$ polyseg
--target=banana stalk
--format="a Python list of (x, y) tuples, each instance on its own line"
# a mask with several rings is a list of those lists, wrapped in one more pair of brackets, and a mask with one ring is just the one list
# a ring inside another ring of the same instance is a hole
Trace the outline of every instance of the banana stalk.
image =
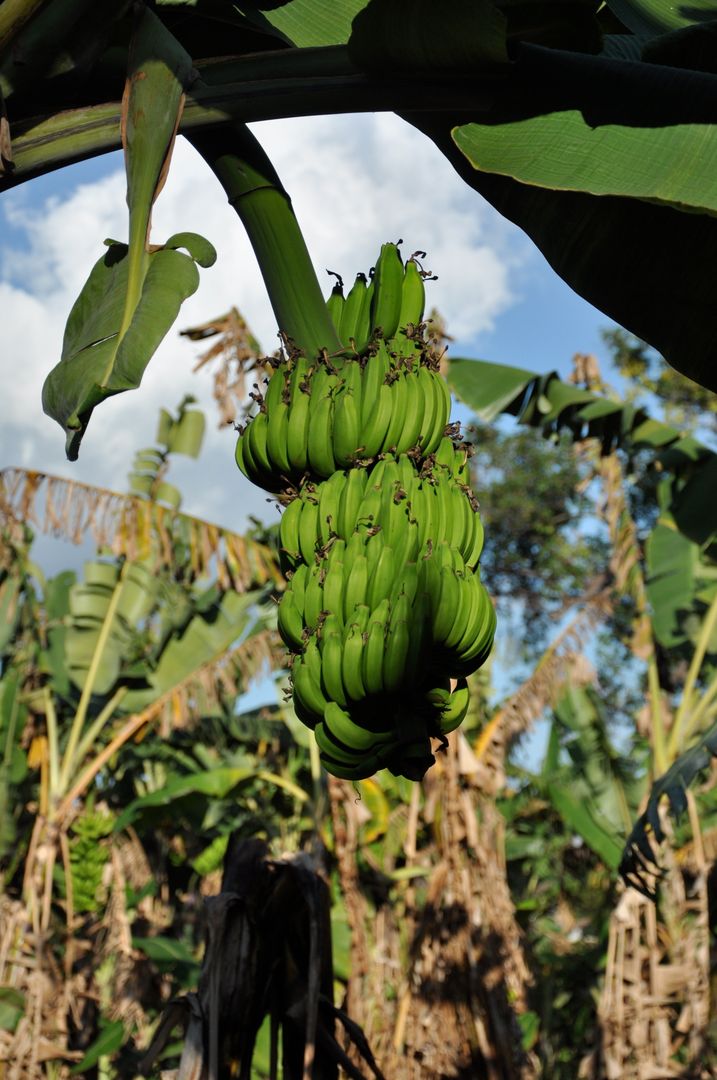
[(330, 316), (303, 237), (288, 196), (270, 161), (258, 141), (245, 125), (236, 123), (230, 127), (189, 134), (188, 138), (210, 166), (227, 193), (229, 201), (242, 220), (257, 258), (279, 328), (309, 357), (316, 356), (323, 348), (333, 353), (342, 349), (337, 330)]

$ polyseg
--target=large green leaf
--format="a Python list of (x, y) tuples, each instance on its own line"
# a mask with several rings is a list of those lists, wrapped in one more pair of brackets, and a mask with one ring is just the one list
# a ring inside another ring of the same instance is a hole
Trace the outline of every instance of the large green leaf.
[(239, 12), (249, 18), (262, 29), (271, 27), (279, 31), (286, 40), (296, 46), (305, 47), (344, 44), (350, 36), (352, 21), (356, 14), (366, 6), (367, 0), (283, 0), (238, 0), (235, 6)]
[(692, 608), (692, 600), (695, 588), (695, 573), (697, 561), (697, 550), (695, 545), (668, 522), (661, 521), (654, 527), (646, 543), (647, 593), (652, 613), (653, 632), (660, 643), (667, 648), (673, 648), (685, 642), (688, 636), (684, 621)]
[(61, 360), (47, 377), (43, 390), (43, 408), (67, 431), (67, 456), (75, 460), (93, 408), (108, 397), (139, 386), (147, 364), (176, 318), (182, 302), (196, 291), (199, 281), (196, 262), (206, 267), (214, 261), (214, 249), (198, 236), (182, 234), (182, 245), (192, 250), (189, 255), (175, 248), (176, 238), (170, 238), (166, 246), (148, 254), (143, 268), (139, 300), (133, 308), (130, 326), (123, 327), (132, 271), (128, 245), (110, 242), (107, 253), (96, 263), (70, 314), (65, 332)]
[[(575, 291), (639, 337), (656, 347), (675, 368), (711, 389), (717, 389), (717, 323), (714, 318), (715, 292), (711, 270), (717, 254), (717, 219), (706, 214), (684, 212), (671, 205), (659, 204), (623, 195), (595, 195), (577, 191), (555, 190), (475, 169), (435, 118), (412, 114), (406, 117), (430, 135), (466, 182), (485, 197), (499, 212), (525, 230), (545, 255), (552, 267)], [(643, 164), (628, 154), (622, 165), (643, 172)], [(711, 199), (714, 185), (710, 183), (705, 199)], [(680, 175), (687, 170), (682, 162), (677, 165)]]
[(162, 247), (149, 247), (151, 209), (164, 183), (183, 106), (185, 89), (194, 77), (191, 58), (149, 9), (145, 9), (138, 23), (130, 47), (122, 117), (122, 138), (125, 154), (129, 216), (129, 245), (108, 242), (109, 251), (96, 263), (70, 315), (64, 337), (61, 360), (48, 376), (43, 391), (43, 408), (65, 429), (67, 457), (74, 460), (94, 407), (109, 396), (138, 386), (149, 360), (175, 320), (182, 302), (197, 289), (199, 277), (196, 264), (210, 266), (217, 255), (207, 240), (190, 233), (175, 234)]
[(633, 807), (637, 805), (640, 792), (633, 786), (628, 762), (618, 753), (610, 737), (608, 721), (604, 704), (592, 687), (568, 686), (555, 705), (555, 715), (565, 734), (565, 746), (579, 781), (570, 785), (572, 794), (579, 795), (578, 786), (584, 788), (587, 804), (593, 808), (594, 816), (613, 837), (619, 833), (625, 834), (630, 827)]
[[(514, 178), (522, 183), (550, 189), (629, 197), (671, 204), (679, 208), (717, 213), (717, 185), (713, 182), (717, 167), (717, 126), (689, 124), (655, 128), (623, 127), (615, 125), (590, 126), (578, 111), (564, 111), (506, 124), (489, 125), (469, 124), (453, 129), (455, 144), (478, 171)], [(629, 258), (631, 253), (623, 249), (622, 258)]]

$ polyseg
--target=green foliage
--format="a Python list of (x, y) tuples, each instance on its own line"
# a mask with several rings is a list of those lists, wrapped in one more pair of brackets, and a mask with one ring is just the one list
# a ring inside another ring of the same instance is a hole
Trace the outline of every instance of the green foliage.
[(555, 615), (584, 592), (586, 586), (603, 571), (607, 554), (605, 542), (594, 530), (590, 534), (580, 529), (580, 523), (593, 507), (590, 498), (580, 487), (585, 474), (567, 441), (553, 442), (536, 439), (532, 432), (507, 433), (494, 426), (480, 425), (474, 436), (476, 452), (472, 460), (473, 483), (479, 493), (481, 517), (485, 524), (485, 544), (481, 559), (482, 572), (493, 596), (502, 601), (508, 615), (511, 603), (520, 602), (524, 642), (533, 649), (544, 643), (554, 624)]

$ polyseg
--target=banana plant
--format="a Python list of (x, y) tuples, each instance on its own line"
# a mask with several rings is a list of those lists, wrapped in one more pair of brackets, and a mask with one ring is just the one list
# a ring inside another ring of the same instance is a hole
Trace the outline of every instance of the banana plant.
[(662, 685), (654, 652), (648, 663), (652, 724), (653, 775), (660, 776), (651, 793), (646, 811), (639, 817), (629, 837), (621, 864), (622, 873), (639, 888), (653, 890), (645, 870), (657, 857), (648, 831), (657, 842), (665, 838), (657, 807), (665, 797), (676, 816), (686, 808), (685, 787), (696, 779), (710, 759), (717, 704), (717, 680), (713, 663), (717, 646), (717, 598), (714, 591), (717, 574), (717, 520), (712, 513), (711, 486), (717, 463), (715, 453), (692, 436), (651, 417), (646, 410), (612, 396), (563, 381), (555, 372), (537, 375), (529, 371), (476, 360), (453, 359), (447, 375), (454, 393), (486, 421), (502, 412), (514, 415), (519, 424), (533, 427), (554, 438), (564, 433), (576, 441), (593, 440), (606, 455), (618, 448), (633, 460), (640, 451), (649, 453), (658, 514), (644, 545), (643, 569), (651, 635), (664, 660), (669, 660), (674, 670), (687, 669), (682, 680)]
[[(703, 56), (712, 54), (708, 4), (675, 11), (662, 0), (611, 0), (597, 11), (588, 5), (530, 5), (454, 0), (443, 6), (397, 0), (297, 0), (280, 3), (216, 1), (208, 10), (190, 0), (138, 4), (112, 0), (100, 19), (86, 0), (14, 0), (4, 5), (0, 27), (0, 187), (7, 188), (70, 162), (123, 146), (127, 174), (128, 244), (110, 241), (70, 314), (60, 360), (44, 387), (44, 407), (65, 430), (68, 456), (75, 457), (92, 411), (106, 397), (138, 386), (145, 367), (185, 298), (198, 288), (198, 266), (210, 266), (216, 256), (209, 241), (182, 231), (159, 245), (149, 240), (150, 213), (167, 175), (176, 133), (191, 139), (225, 188), (254, 245), (281, 331), (309, 352), (339, 347), (338, 331), (326, 309), (289, 198), (245, 122), (272, 117), (384, 109), (403, 115), (436, 144), (467, 182), (528, 233), (573, 288), (660, 349), (677, 368), (713, 387), (714, 334), (708, 273), (715, 236), (711, 174), (717, 143), (713, 121), (717, 80)], [(589, 242), (563, 244), (563, 222)], [(615, 248), (631, 253), (615, 264)]]

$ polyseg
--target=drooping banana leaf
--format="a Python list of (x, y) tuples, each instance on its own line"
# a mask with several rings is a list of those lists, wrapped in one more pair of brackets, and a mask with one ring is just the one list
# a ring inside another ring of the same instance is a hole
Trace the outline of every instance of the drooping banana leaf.
[(210, 242), (192, 233), (177, 233), (161, 246), (149, 246), (151, 209), (165, 181), (184, 101), (184, 92), (192, 77), (191, 59), (151, 10), (145, 9), (138, 23), (130, 49), (122, 118), (122, 132), (127, 175), (127, 199), (129, 210), (129, 245), (108, 241), (108, 252), (96, 263), (71, 312), (65, 332), (61, 360), (47, 378), (43, 391), (43, 407), (66, 431), (66, 452), (74, 461), (93, 409), (108, 396), (138, 387), (149, 360), (175, 320), (183, 300), (195, 292), (199, 281), (197, 265), (210, 266), (217, 256)]
[(663, 799), (667, 800), (667, 807), (673, 818), (678, 819), (687, 808), (687, 789), (710, 764), (712, 759), (717, 755), (717, 721), (701, 737), (698, 742), (679, 757), (662, 777), (653, 784), (646, 809), (636, 822), (628, 838), (620, 864), (619, 869), (626, 882), (653, 899), (656, 892), (651, 880), (660, 873), (658, 859), (654, 844), (661, 844), (666, 836), (658, 813)]
[(539, 375), (529, 370), (490, 363), (485, 361), (454, 358), (449, 361), (448, 380), (454, 394), (474, 411), (479, 418), (489, 422), (502, 412), (514, 415), (519, 423), (541, 429), (546, 436), (566, 431), (577, 439), (592, 437), (600, 440), (606, 453), (619, 446), (628, 450), (648, 449), (654, 451), (656, 461), (667, 475), (661, 493), (662, 505), (672, 516), (679, 531), (703, 549), (717, 534), (717, 501), (709, 497), (717, 467), (717, 454), (671, 425), (652, 419), (646, 410), (564, 382), (555, 372)]

